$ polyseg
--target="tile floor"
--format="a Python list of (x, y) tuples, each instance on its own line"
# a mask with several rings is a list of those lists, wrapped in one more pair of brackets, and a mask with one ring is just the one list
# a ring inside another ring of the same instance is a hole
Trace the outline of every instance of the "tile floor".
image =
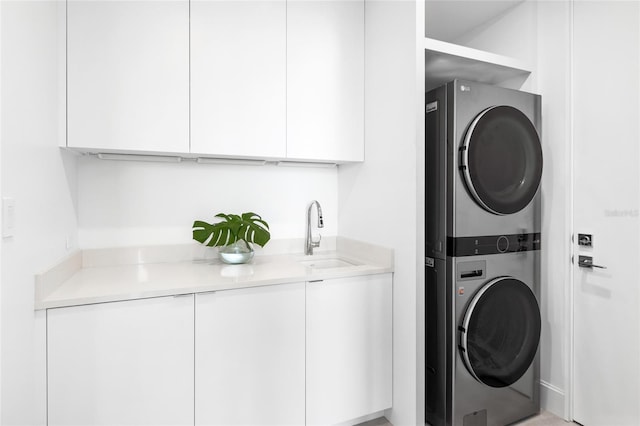
[(544, 411), (538, 415), (518, 423), (515, 425), (522, 426), (563, 426), (578, 425), (573, 422), (568, 422), (563, 419), (545, 411)]
[[(567, 426), (576, 425), (576, 423), (571, 422), (567, 422), (563, 419), (556, 416), (548, 412), (543, 412), (537, 416), (532, 417), (524, 421), (516, 423), (517, 426)], [(382, 417), (377, 419), (371, 420), (360, 424), (357, 426), (393, 426), (386, 418)]]

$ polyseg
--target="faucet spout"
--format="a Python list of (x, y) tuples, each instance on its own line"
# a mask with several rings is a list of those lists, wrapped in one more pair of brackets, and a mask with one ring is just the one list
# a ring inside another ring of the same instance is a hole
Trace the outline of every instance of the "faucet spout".
[(319, 235), (319, 239), (316, 241), (313, 240), (311, 230), (311, 213), (314, 206), (316, 207), (317, 213), (317, 228), (323, 228), (324, 224), (323, 216), (321, 206), (317, 200), (313, 200), (309, 206), (307, 210), (307, 215), (305, 249), (305, 255), (313, 255), (313, 249), (319, 247), (321, 239), (321, 235)]

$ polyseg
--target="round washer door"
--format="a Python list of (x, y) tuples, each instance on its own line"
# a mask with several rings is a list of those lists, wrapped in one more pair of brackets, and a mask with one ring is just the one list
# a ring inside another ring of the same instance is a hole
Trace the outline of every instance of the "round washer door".
[(539, 136), (533, 124), (520, 110), (509, 106), (494, 106), (483, 111), (472, 122), (465, 136), (462, 159), (463, 172), (467, 186), (478, 204), (490, 212), (500, 215), (516, 213), (528, 205), (536, 194), (541, 179), (543, 158)]
[(479, 381), (489, 386), (499, 388), (511, 385), (523, 376), (534, 360), (540, 338), (541, 322), (539, 307), (534, 294), (526, 284), (512, 277), (499, 277), (488, 282), (474, 296), (468, 305), (460, 331), (460, 351), (465, 364), (470, 373)]

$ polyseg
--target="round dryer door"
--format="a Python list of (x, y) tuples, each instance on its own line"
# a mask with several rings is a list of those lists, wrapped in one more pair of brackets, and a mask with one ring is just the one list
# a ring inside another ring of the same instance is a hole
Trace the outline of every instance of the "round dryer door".
[(483, 111), (473, 120), (465, 136), (462, 159), (463, 171), (468, 188), (475, 199), (483, 208), (495, 214), (502, 215), (515, 213), (527, 206), (536, 194), (542, 174), (542, 151), (539, 136), (533, 124), (520, 110), (509, 106), (494, 106)]
[(469, 372), (479, 381), (491, 387), (507, 387), (523, 376), (534, 360), (540, 338), (541, 322), (539, 307), (535, 296), (529, 287), (521, 281), (511, 277), (499, 277), (488, 282), (474, 296), (468, 306), (460, 331), (460, 352)]

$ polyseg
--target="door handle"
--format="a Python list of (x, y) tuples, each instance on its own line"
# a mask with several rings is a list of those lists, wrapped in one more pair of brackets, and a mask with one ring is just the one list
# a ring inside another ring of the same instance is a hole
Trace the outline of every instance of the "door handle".
[(578, 266), (580, 267), (592, 269), (593, 268), (608, 269), (606, 268), (608, 267), (599, 265), (593, 264), (593, 257), (591, 256), (586, 256), (580, 255), (579, 258)]

